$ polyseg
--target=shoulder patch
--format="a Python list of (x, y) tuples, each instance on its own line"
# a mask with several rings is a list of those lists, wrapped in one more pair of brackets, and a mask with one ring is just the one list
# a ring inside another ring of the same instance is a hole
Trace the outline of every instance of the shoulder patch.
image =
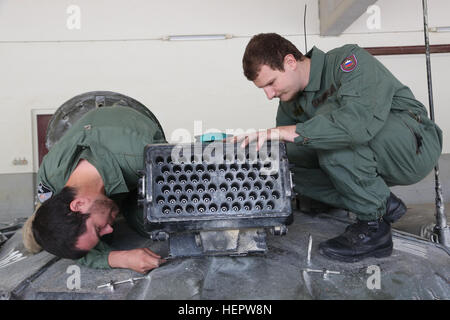
[(344, 59), (344, 60), (340, 66), (341, 70), (345, 72), (349, 72), (353, 71), (356, 67), (358, 63), (356, 56), (353, 53), (352, 55)]
[(38, 198), (41, 203), (43, 203), (50, 198), (53, 194), (53, 192), (41, 182), (38, 186), (37, 188), (37, 192)]

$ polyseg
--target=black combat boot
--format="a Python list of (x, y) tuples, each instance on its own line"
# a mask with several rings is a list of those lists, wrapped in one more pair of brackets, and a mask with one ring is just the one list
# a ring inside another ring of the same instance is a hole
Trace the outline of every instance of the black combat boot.
[(319, 248), (320, 253), (330, 258), (346, 262), (355, 262), (368, 257), (385, 257), (391, 255), (393, 249), (393, 245), (390, 224), (382, 220), (366, 221), (357, 220), (357, 222), (348, 226), (343, 234), (335, 238), (320, 243)]
[(404, 204), (402, 200), (397, 197), (391, 192), (387, 202), (386, 210), (386, 214), (383, 216), (383, 220), (389, 223), (393, 223), (399, 219), (406, 213), (407, 209), (406, 205)]

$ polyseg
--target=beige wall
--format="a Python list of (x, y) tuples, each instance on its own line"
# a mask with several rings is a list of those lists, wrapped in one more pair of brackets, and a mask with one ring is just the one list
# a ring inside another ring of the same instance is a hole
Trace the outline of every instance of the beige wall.
[[(243, 77), (241, 67), (241, 59), (245, 46), (253, 34), (261, 32), (277, 32), (287, 37), (304, 52), (303, 25), (303, 4), (308, 3), (307, 29), (309, 49), (314, 45), (325, 51), (347, 43), (356, 43), (362, 46), (423, 45), (422, 0), (379, 0), (376, 4), (381, 8), (381, 29), (369, 30), (366, 24), (369, 14), (364, 14), (339, 37), (319, 37), (318, 1), (285, 0), (273, 1), (260, 0), (196, 1), (179, 0), (163, 1), (131, 0), (127, 1), (103, 0), (1, 0), (0, 5), (0, 141), (2, 148), (0, 159), (0, 173), (27, 173), (36, 172), (34, 140), (33, 116), (41, 109), (55, 109), (73, 96), (93, 90), (110, 90), (131, 96), (149, 107), (159, 119), (169, 140), (173, 131), (182, 127), (194, 133), (194, 120), (203, 120), (203, 129), (252, 128), (258, 129), (274, 126), (277, 101), (267, 101), (264, 93)], [(421, 55), (378, 57), (398, 78), (412, 89), (418, 99), (428, 106), (425, 60)], [(437, 121), (446, 134), (450, 129), (450, 123), (446, 120), (450, 115), (447, 79), (450, 72), (450, 54), (437, 54), (432, 56), (434, 95)], [(449, 26), (450, 2), (443, 0), (429, 0), (429, 26)], [(206, 34), (225, 33), (235, 35), (231, 40), (211, 41), (167, 42), (156, 39), (173, 34)], [(69, 14), (65, 11), (73, 3), (81, 8), (81, 30), (69, 30), (66, 25)], [(431, 44), (450, 44), (450, 33), (432, 33)], [(13, 158), (27, 158), (28, 166), (13, 166)], [(444, 153), (450, 153), (450, 141), (445, 140)]]

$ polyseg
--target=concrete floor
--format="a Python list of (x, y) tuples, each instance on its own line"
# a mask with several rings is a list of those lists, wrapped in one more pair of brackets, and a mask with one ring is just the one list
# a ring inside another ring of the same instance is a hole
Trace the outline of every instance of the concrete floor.
[[(436, 212), (436, 207), (434, 203), (427, 203), (423, 204), (417, 204), (407, 205), (408, 209), (407, 213), (398, 221), (393, 224), (393, 228), (398, 230), (407, 232), (411, 233), (415, 235), (421, 235), (421, 228), (425, 226), (436, 222), (435, 214)], [(446, 202), (444, 206), (445, 211), (447, 218), (448, 223), (450, 215), (449, 213), (450, 207), (450, 202)]]

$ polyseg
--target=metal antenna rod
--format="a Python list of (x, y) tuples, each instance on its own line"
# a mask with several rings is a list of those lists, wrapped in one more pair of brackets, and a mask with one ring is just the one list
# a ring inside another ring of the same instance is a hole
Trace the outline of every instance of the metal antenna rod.
[(305, 50), (305, 55), (308, 51), (307, 46), (307, 42), (306, 25), (306, 18), (307, 10), (307, 6), (305, 3), (304, 14), (304, 18), (303, 22), (304, 34)]
[[(443, 200), (442, 189), (439, 177), (439, 164), (437, 163), (434, 169), (435, 173), (436, 210), (436, 225), (433, 232), (438, 233), (439, 243), (447, 247), (450, 247), (450, 230), (448, 225), (444, 209), (444, 204)], [(430, 113), (430, 119), (435, 122), (432, 85), (431, 71), (430, 52), (428, 28), (428, 11), (427, 0), (422, 0), (423, 8), (424, 32), (425, 39), (426, 57), (427, 76), (428, 86), (429, 105)]]

